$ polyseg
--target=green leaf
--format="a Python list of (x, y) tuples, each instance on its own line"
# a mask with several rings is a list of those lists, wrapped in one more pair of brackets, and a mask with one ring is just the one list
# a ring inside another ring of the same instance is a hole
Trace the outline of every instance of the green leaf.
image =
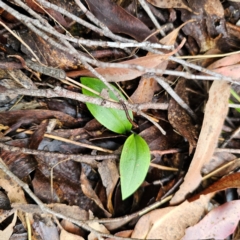
[[(130, 131), (132, 127), (132, 125), (127, 118), (124, 110), (122, 110), (107, 108), (93, 104), (89, 103), (86, 104), (86, 105), (93, 116), (104, 126), (108, 129), (112, 131), (120, 134), (124, 134)], [(98, 79), (94, 78), (86, 77), (82, 77), (81, 80), (82, 84), (100, 93), (101, 93), (103, 89), (108, 89), (109, 94), (109, 98), (118, 101), (117, 97), (106, 87), (104, 83)], [(83, 94), (94, 97), (101, 97), (83, 88), (82, 90)], [(129, 116), (133, 119), (133, 115), (131, 111), (127, 111), (129, 112)], [(118, 90), (118, 89), (113, 86), (122, 96), (124, 99), (124, 96)]]
[(125, 199), (135, 192), (145, 179), (149, 167), (150, 161), (150, 152), (149, 148), (147, 144), (143, 138), (136, 134), (131, 134), (125, 142), (123, 148), (120, 160), (120, 167), (121, 185), (122, 199)]

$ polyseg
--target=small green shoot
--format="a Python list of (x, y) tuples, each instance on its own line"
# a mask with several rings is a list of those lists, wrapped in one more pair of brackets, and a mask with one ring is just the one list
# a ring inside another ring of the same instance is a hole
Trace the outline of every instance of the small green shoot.
[(145, 179), (149, 167), (150, 161), (150, 152), (149, 148), (147, 144), (143, 138), (136, 134), (131, 134), (125, 142), (123, 148), (120, 160), (120, 171), (121, 181), (122, 199), (124, 200), (135, 192)]
[[(240, 102), (240, 96), (231, 88), (230, 92), (233, 97), (239, 102)], [(236, 111), (240, 112), (240, 108), (235, 108)], [(235, 103), (233, 101), (229, 100), (229, 103)]]
[[(146, 176), (149, 167), (150, 161), (150, 152), (149, 148), (147, 144), (143, 138), (136, 134), (131, 134), (127, 139), (124, 144), (120, 160), (121, 191), (123, 200), (130, 196), (137, 190), (144, 180)], [(108, 129), (114, 132), (121, 134), (125, 134), (130, 132), (132, 125), (126, 117), (126, 113), (122, 110), (113, 109), (107, 108), (93, 104), (87, 103), (87, 107), (94, 117), (104, 126)], [(112, 99), (116, 101), (120, 101), (115, 96), (99, 79), (87, 77), (82, 77), (81, 80), (82, 84), (90, 88), (99, 93), (98, 95), (86, 89), (82, 89), (83, 94), (94, 97), (101, 97), (104, 90), (108, 89), (108, 99)], [(133, 114), (130, 110), (129, 113), (130, 117), (133, 118)], [(117, 89), (113, 86), (117, 91)]]
[[(93, 104), (89, 103), (86, 104), (91, 113), (101, 124), (107, 128), (112, 131), (120, 134), (124, 134), (130, 131), (132, 127), (132, 125), (127, 118), (126, 115), (125, 111), (116, 109), (107, 108)], [(82, 77), (81, 80), (82, 84), (100, 93), (100, 95), (103, 90), (108, 88), (99, 79), (87, 77)], [(101, 97), (86, 89), (82, 89), (83, 94), (94, 97)], [(118, 100), (114, 94), (108, 89), (109, 94), (109, 98), (113, 99), (117, 101), (119, 101)], [(133, 117), (131, 110), (130, 112), (129, 110), (129, 114), (132, 119)], [(113, 87), (118, 91), (114, 86)], [(122, 95), (120, 92), (119, 93)]]

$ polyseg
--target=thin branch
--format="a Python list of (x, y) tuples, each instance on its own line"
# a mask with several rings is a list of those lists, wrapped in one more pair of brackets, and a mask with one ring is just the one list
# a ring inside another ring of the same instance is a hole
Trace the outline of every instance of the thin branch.
[[(97, 98), (88, 96), (78, 93), (67, 90), (58, 86), (52, 90), (53, 89), (45, 89), (47, 90), (41, 89), (21, 89), (23, 88), (17, 89), (13, 89), (7, 90), (0, 95), (4, 95), (15, 94), (30, 96), (41, 97), (51, 98), (62, 97), (71, 99), (76, 100), (82, 102), (87, 102), (108, 108), (113, 108), (117, 109), (124, 110), (122, 105), (119, 103), (109, 101), (101, 98)], [(132, 104), (128, 104), (128, 109), (133, 111), (139, 113), (140, 110), (147, 109), (157, 109), (166, 110), (168, 107), (168, 103), (154, 103), (148, 102), (150, 103)]]
[(178, 95), (171, 87), (163, 77), (159, 77), (155, 75), (151, 75), (159, 84), (160, 85), (164, 88), (175, 101), (184, 109), (188, 112), (191, 117), (195, 120), (197, 119), (197, 117), (193, 111)]
[(35, 150), (26, 148), (22, 148), (9, 145), (0, 142), (0, 148), (7, 151), (21, 153), (34, 155), (38, 155), (46, 157), (55, 158), (68, 158), (74, 161), (88, 164), (95, 168), (97, 167), (97, 163), (96, 160), (104, 160), (115, 159), (119, 158), (119, 156), (115, 154), (103, 155), (94, 155), (72, 154), (67, 154), (51, 152), (39, 150)]

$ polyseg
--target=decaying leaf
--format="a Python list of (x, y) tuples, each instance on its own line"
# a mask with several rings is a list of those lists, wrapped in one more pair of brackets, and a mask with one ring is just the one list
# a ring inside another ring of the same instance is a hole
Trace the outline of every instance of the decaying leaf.
[[(30, 47), (40, 59), (41, 63), (46, 65), (49, 66), (60, 68), (66, 70), (72, 69), (76, 69), (78, 66), (78, 64), (76, 60), (72, 55), (63, 51), (60, 51), (58, 48), (54, 47), (39, 36), (35, 34), (36, 33), (29, 31), (26, 35), (26, 32), (21, 32), (20, 30), (19, 34), (23, 39)], [(23, 44), (22, 47), (22, 51), (27, 54), (27, 55), (32, 56), (32, 54)]]
[(220, 1), (218, 0), (211, 1), (207, 0), (201, 1), (193, 0), (188, 1), (189, 5), (197, 14), (192, 13), (182, 10), (182, 14), (181, 17), (184, 22), (190, 19), (194, 19), (197, 21), (187, 24), (183, 29), (184, 33), (191, 36), (195, 39), (198, 44), (200, 48), (200, 52), (204, 52), (208, 50), (216, 47), (217, 43), (223, 36), (227, 36), (226, 26), (225, 25), (224, 10), (222, 5)]
[[(124, 9), (116, 4), (114, 1), (107, 0), (103, 1), (92, 0), (88, 0), (86, 1), (92, 13), (101, 21), (112, 31), (116, 33), (123, 33), (131, 36), (137, 40), (142, 41), (146, 39), (152, 33), (145, 24), (138, 19), (133, 16)], [(149, 40), (153, 42), (158, 42), (158, 41), (154, 34)]]
[[(196, 128), (193, 123), (193, 121), (189, 115), (186, 111), (186, 110), (181, 107), (180, 106), (172, 97), (169, 103), (168, 113), (168, 117), (169, 121), (174, 128), (184, 137), (188, 140), (189, 144), (189, 154), (191, 154), (193, 150), (196, 146), (196, 140), (198, 136), (198, 132)], [(185, 103), (189, 105), (189, 101), (187, 92), (186, 87), (187, 89), (187, 84), (186, 79), (180, 78), (174, 90)]]
[(177, 240), (181, 239), (184, 235), (185, 229), (190, 226), (195, 225), (200, 219), (202, 215), (207, 208), (210, 196), (201, 196), (201, 198), (196, 201), (189, 203), (187, 200), (180, 205), (176, 207), (169, 207), (161, 209), (155, 210), (147, 214), (140, 218), (140, 219), (136, 225), (131, 238), (150, 239), (156, 239)]
[(222, 129), (223, 123), (227, 114), (228, 110), (228, 101), (230, 94), (230, 86), (227, 82), (223, 81), (214, 81), (209, 92), (209, 99), (206, 105), (205, 113), (201, 131), (195, 153), (192, 161), (188, 171), (184, 179), (184, 181), (179, 190), (174, 196), (172, 200), (171, 199), (171, 204), (175, 204), (184, 200), (185, 196), (190, 192), (196, 189), (200, 183), (202, 178), (201, 174), (201, 170), (204, 164), (211, 160), (220, 134)]

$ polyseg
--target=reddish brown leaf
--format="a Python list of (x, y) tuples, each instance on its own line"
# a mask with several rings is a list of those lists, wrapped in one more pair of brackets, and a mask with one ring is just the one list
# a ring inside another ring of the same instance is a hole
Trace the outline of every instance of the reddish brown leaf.
[[(138, 77), (144, 74), (145, 73), (134, 69), (120, 68), (96, 68), (97, 72), (103, 76), (110, 82), (114, 82), (125, 81), (133, 79)], [(159, 55), (153, 54), (147, 56), (121, 62), (121, 63), (126, 64), (134, 64), (142, 66), (148, 68), (153, 68), (157, 67), (157, 66), (168, 58), (168, 55)], [(90, 71), (86, 70), (83, 70), (79, 71), (72, 71), (67, 73), (68, 77), (85, 76), (94, 76)], [(172, 52), (170, 55), (175, 53)]]
[(211, 185), (203, 191), (189, 199), (189, 201), (193, 201), (198, 198), (202, 195), (206, 195), (210, 193), (216, 193), (216, 192), (224, 190), (230, 188), (240, 188), (240, 173), (234, 173), (229, 175), (228, 175), (215, 182), (215, 183)]

